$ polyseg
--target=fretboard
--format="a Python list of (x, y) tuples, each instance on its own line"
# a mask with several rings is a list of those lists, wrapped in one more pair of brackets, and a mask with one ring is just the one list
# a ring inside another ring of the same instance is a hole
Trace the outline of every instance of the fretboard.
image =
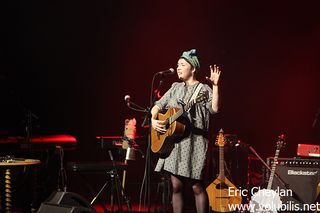
[(275, 173), (276, 166), (278, 157), (280, 152), (280, 149), (277, 149), (275, 155), (274, 159), (273, 160), (271, 171), (268, 183), (267, 188), (268, 189), (270, 190), (272, 186), (273, 180)]
[(224, 146), (219, 146), (219, 175), (221, 179), (221, 182), (224, 182), (225, 178), (224, 163)]
[(187, 111), (195, 105), (196, 101), (195, 99), (191, 100), (190, 102), (183, 106), (183, 108), (176, 113), (170, 117), (168, 119), (168, 124), (170, 125), (174, 122), (186, 111)]

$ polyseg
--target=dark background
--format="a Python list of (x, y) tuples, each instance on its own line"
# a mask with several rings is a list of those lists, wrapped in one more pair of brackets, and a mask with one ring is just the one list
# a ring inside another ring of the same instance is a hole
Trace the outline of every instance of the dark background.
[[(138, 120), (137, 129), (138, 135), (145, 135), (146, 131), (140, 127), (143, 115), (128, 109), (123, 99), (128, 93), (134, 102), (142, 106), (148, 106), (151, 82), (154, 73), (176, 66), (177, 60), (183, 51), (196, 47), (201, 60), (201, 72), (200, 79), (205, 82), (204, 77), (209, 74), (209, 64), (220, 64), (222, 71), (220, 91), (221, 95), (221, 112), (213, 117), (213, 135), (222, 127), (225, 132), (236, 134), (245, 142), (252, 145), (264, 157), (273, 155), (275, 140), (280, 133), (285, 133), (287, 140), (287, 147), (279, 154), (283, 157), (295, 157), (297, 143), (310, 143), (319, 144), (319, 125), (312, 127), (315, 115), (320, 107), (320, 59), (320, 17), (318, 1), (197, 1), (156, 1), (45, 1), (1, 1), (1, 17), (0, 71), (1, 99), (0, 128), (2, 136), (15, 135), (23, 135), (24, 118), (23, 114), (26, 109), (31, 110), (40, 120), (35, 120), (34, 134), (70, 134), (78, 138), (79, 146), (77, 152), (71, 152), (68, 157), (75, 159), (87, 159), (106, 158), (97, 155), (97, 143), (94, 139), (96, 135), (123, 135), (124, 119), (134, 117)], [(166, 91), (173, 81), (177, 81), (176, 76), (167, 76), (162, 91)]]

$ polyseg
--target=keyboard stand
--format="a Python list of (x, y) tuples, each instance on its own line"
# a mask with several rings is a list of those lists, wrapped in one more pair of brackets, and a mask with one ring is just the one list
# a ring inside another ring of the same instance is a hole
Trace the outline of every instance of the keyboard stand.
[[(112, 170), (106, 173), (110, 176), (110, 192), (111, 192), (110, 196), (111, 212), (114, 212), (114, 204), (115, 194), (117, 199), (118, 211), (121, 212), (122, 212), (122, 197), (120, 196), (122, 192), (121, 193), (121, 188), (119, 177), (117, 171), (118, 170)], [(108, 178), (107, 180), (96, 195), (91, 201), (90, 204), (92, 205), (104, 190), (108, 185), (109, 183)], [(116, 191), (116, 195), (115, 193)]]
[(131, 204), (129, 200), (125, 194), (121, 184), (119, 176), (118, 171), (125, 170), (127, 166), (127, 164), (120, 162), (115, 162), (113, 159), (111, 151), (109, 154), (112, 161), (104, 162), (93, 162), (89, 163), (77, 162), (72, 162), (68, 163), (69, 168), (75, 172), (100, 172), (107, 173), (107, 177), (106, 181), (103, 185), (99, 191), (90, 202), (91, 205), (98, 199), (102, 192), (106, 189), (109, 184), (110, 186), (110, 198), (111, 212), (115, 212), (115, 199), (117, 199), (118, 212), (122, 213), (123, 211), (122, 205), (124, 200), (127, 208), (127, 212), (131, 212)]

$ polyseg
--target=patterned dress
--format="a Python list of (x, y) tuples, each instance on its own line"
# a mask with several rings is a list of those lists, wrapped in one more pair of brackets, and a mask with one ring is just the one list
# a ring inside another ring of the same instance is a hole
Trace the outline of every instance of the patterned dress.
[[(212, 94), (212, 90), (208, 85), (204, 84), (199, 93), (206, 91), (207, 89), (209, 96), (208, 101), (197, 103), (193, 106), (189, 112), (187, 112), (183, 115), (189, 122), (190, 130), (190, 134), (185, 137), (179, 142), (174, 144), (174, 148), (168, 157), (159, 159), (157, 164), (155, 170), (159, 172), (163, 169), (171, 173), (172, 174), (194, 179), (201, 180), (202, 178), (206, 160), (206, 155), (208, 147), (208, 140), (209, 120), (210, 114), (214, 113), (211, 106)], [(163, 96), (160, 100), (154, 103), (163, 111), (171, 107), (181, 107), (180, 102), (188, 103), (192, 96), (198, 84), (188, 86), (183, 82), (179, 83), (175, 82), (167, 92)]]

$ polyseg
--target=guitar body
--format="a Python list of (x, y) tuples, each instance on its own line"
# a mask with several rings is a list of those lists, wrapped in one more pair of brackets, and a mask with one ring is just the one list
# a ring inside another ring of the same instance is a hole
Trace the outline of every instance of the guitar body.
[(206, 188), (208, 195), (209, 203), (211, 207), (212, 210), (216, 212), (230, 212), (235, 211), (234, 209), (230, 209), (229, 206), (233, 205), (234, 206), (240, 205), (242, 202), (242, 198), (240, 194), (238, 193), (232, 193), (234, 194), (229, 193), (229, 189), (230, 187), (234, 190), (236, 190), (236, 188), (234, 184), (233, 184), (225, 177), (223, 182), (219, 177), (214, 181)]
[(185, 112), (189, 111), (196, 103), (199, 103), (208, 99), (208, 91), (203, 92), (205, 93), (200, 93), (196, 98), (192, 98), (186, 105), (182, 105), (181, 104), (182, 108), (169, 108), (165, 114), (158, 113), (158, 120), (164, 121), (165, 127), (167, 131), (164, 133), (160, 133), (153, 128), (151, 128), (151, 150), (155, 153), (167, 154), (171, 152), (174, 146), (174, 143), (178, 141), (177, 139), (181, 139), (185, 132), (185, 125), (178, 121), (179, 117)]
[[(177, 139), (183, 136), (185, 129), (185, 125), (179, 122), (180, 121), (175, 121), (170, 125), (166, 125), (167, 131), (164, 133), (160, 133), (153, 128), (151, 128), (151, 150), (155, 153), (168, 153), (172, 150)], [(169, 108), (165, 114), (158, 113), (158, 120), (165, 121), (166, 121), (180, 110), (179, 108)]]

